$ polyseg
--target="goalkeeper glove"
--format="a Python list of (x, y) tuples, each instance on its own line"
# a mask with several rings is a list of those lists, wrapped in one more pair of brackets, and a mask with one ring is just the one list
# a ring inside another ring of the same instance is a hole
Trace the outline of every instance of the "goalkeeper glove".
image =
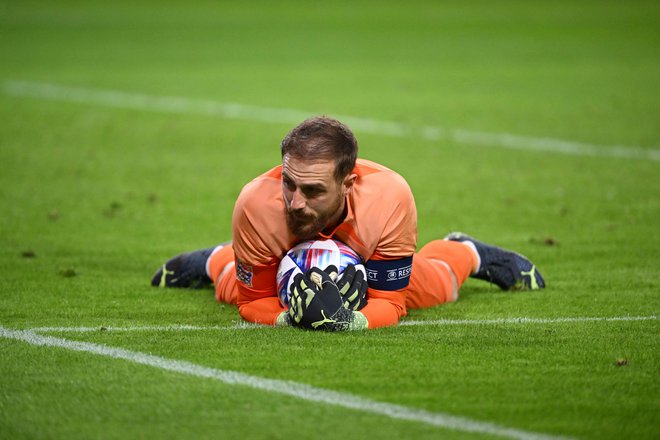
[(344, 302), (343, 303), (344, 308), (355, 311), (360, 310), (367, 304), (366, 291), (367, 293), (367, 282), (362, 271), (356, 269), (354, 265), (351, 264), (346, 267), (339, 280), (336, 284)]
[[(361, 313), (352, 311), (344, 308), (344, 300), (337, 286), (331, 278), (330, 273), (338, 271), (335, 267), (331, 267), (325, 272), (317, 268), (312, 268), (304, 275), (300, 274), (296, 275), (291, 287), (290, 307), (288, 312), (293, 326), (316, 330), (340, 331), (358, 328), (354, 324), (358, 324), (360, 328), (365, 328), (369, 324)], [(357, 313), (362, 316), (355, 322)]]

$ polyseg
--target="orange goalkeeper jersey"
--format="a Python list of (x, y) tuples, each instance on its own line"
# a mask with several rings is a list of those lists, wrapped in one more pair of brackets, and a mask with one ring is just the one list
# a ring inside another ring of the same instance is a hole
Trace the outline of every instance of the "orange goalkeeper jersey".
[[(396, 324), (406, 313), (404, 292), (411, 272), (412, 258), (416, 248), (417, 230), (417, 215), (413, 195), (406, 181), (394, 171), (370, 161), (358, 159), (353, 172), (358, 177), (347, 196), (347, 215), (329, 236), (320, 234), (320, 238), (334, 238), (347, 244), (364, 259), (368, 275), (368, 303), (361, 311), (368, 319), (370, 328)], [(276, 274), (279, 263), (288, 250), (299, 241), (287, 228), (284, 198), (282, 196), (281, 164), (245, 185), (238, 198), (233, 213), (233, 246), (236, 257), (236, 274), (238, 281), (238, 305), (241, 316), (248, 321), (273, 325), (281, 312), (285, 310), (279, 303), (276, 284)]]

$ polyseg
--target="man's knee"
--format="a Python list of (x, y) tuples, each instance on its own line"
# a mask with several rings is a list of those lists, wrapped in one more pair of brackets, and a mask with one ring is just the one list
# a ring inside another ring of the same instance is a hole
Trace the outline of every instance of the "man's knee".
[(458, 299), (459, 287), (458, 279), (456, 275), (449, 264), (441, 260), (431, 260), (434, 262), (440, 264), (445, 267), (450, 278), (451, 282), (451, 290), (447, 292), (446, 298), (446, 302), (454, 302)]

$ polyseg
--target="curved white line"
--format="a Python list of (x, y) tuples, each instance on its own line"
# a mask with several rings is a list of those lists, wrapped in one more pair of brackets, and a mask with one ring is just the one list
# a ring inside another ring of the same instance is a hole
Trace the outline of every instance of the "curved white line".
[(282, 394), (308, 401), (332, 405), (352, 409), (396, 419), (418, 422), (453, 430), (485, 434), (523, 440), (553, 440), (563, 438), (554, 436), (505, 427), (492, 423), (477, 421), (471, 419), (417, 409), (389, 403), (374, 401), (351, 394), (323, 389), (300, 383), (254, 376), (234, 371), (211, 368), (185, 361), (169, 359), (144, 353), (87, 342), (76, 341), (40, 335), (30, 331), (8, 329), (0, 326), (0, 337), (22, 341), (32, 345), (63, 348), (69, 350), (100, 355), (197, 377), (213, 379), (229, 385), (241, 385), (260, 390)]

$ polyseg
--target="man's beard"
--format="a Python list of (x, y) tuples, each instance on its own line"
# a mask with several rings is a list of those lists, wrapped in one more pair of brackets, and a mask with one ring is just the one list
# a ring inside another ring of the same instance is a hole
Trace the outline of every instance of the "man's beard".
[(321, 232), (329, 226), (330, 219), (341, 209), (342, 199), (338, 199), (333, 207), (322, 213), (314, 213), (307, 215), (299, 211), (286, 210), (286, 219), (289, 230), (300, 240), (309, 240), (314, 238)]
[(290, 231), (300, 240), (307, 240), (315, 238), (325, 227), (330, 216), (297, 216), (291, 211), (287, 210), (286, 215), (287, 224)]

